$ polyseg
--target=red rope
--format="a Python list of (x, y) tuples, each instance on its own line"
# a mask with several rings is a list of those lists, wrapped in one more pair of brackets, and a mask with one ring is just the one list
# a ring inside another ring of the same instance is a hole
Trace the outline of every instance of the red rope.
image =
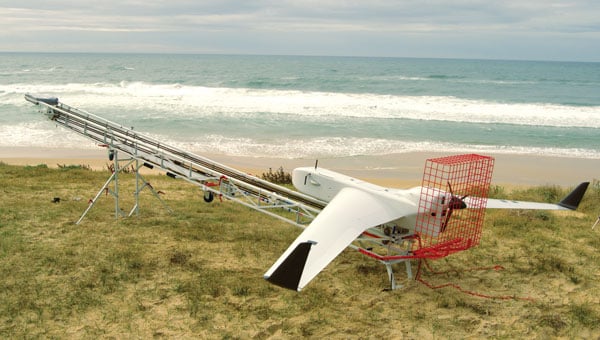
[[(446, 274), (452, 272), (459, 273), (459, 271), (455, 269), (439, 272), (434, 271), (429, 264), (426, 258), (424, 258), (419, 261), (417, 272), (415, 279), (426, 286), (431, 289), (439, 289), (447, 287), (453, 288), (463, 293), (482, 298), (501, 300), (507, 300), (536, 301), (532, 298), (526, 297), (520, 297), (512, 295), (490, 295), (468, 290), (464, 289), (460, 286), (453, 283), (447, 283), (439, 285), (434, 285), (421, 278), (422, 270), (422, 264), (425, 264), (425, 266), (432, 274), (437, 275)], [(494, 271), (504, 270), (503, 266), (497, 265), (489, 267), (478, 267), (462, 270), (462, 272), (486, 270), (496, 270)]]
[[(406, 255), (399, 255), (383, 256), (362, 248), (357, 249), (363, 254), (381, 261), (390, 261), (404, 259), (419, 259), (417, 273), (414, 279), (431, 289), (439, 289), (447, 287), (453, 288), (463, 293), (482, 298), (502, 300), (512, 300), (535, 301), (533, 298), (508, 295), (490, 295), (464, 289), (459, 285), (452, 283), (447, 283), (439, 285), (434, 285), (421, 278), (423, 263), (433, 275), (440, 275), (453, 272), (458, 274), (461, 272), (455, 269), (439, 272), (434, 271), (429, 264), (428, 259), (439, 259), (453, 253), (465, 250), (471, 247), (471, 240), (467, 240), (466, 245), (461, 245), (464, 240), (459, 238), (434, 245), (424, 248), (419, 234), (415, 234), (404, 238), (407, 239), (416, 239), (418, 243), (417, 249)], [(478, 267), (462, 270), (464, 272), (490, 270), (499, 271), (505, 268), (499, 265), (489, 267)], [(375, 235), (364, 234), (368, 237), (372, 237)]]

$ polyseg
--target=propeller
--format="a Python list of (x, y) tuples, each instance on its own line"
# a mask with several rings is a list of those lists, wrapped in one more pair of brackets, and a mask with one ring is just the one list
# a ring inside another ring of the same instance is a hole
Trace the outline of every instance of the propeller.
[(463, 197), (455, 196), (450, 182), (448, 181), (448, 185), (451, 196), (450, 200), (448, 204), (448, 209), (446, 213), (446, 218), (444, 222), (441, 227), (441, 232), (444, 232), (446, 228), (447, 227), (452, 214), (455, 209), (464, 209), (468, 207), (464, 201), (464, 199), (469, 195), (464, 195)]

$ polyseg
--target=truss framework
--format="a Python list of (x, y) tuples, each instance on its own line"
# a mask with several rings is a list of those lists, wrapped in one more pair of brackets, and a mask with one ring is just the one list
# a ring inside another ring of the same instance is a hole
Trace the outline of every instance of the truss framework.
[[(296, 226), (303, 228), (323, 209), (326, 203), (311, 197), (247, 174), (208, 159), (164, 143), (118, 124), (84, 111), (59, 102), (57, 98), (38, 98), (28, 94), (24, 98), (39, 107), (41, 112), (57, 124), (90, 139), (107, 148), (114, 158), (114, 172), (100, 190), (81, 217), (76, 223), (80, 223), (89, 210), (93, 207), (103, 192), (110, 193), (115, 199), (115, 217), (136, 215), (139, 210), (139, 193), (145, 188), (151, 188), (138, 171), (142, 166), (155, 167), (164, 170), (169, 177), (182, 179), (197, 186), (205, 193), (204, 197), (206, 202), (215, 197), (228, 199)], [(122, 169), (134, 163), (136, 176), (135, 204), (128, 215), (119, 208), (119, 174)], [(121, 153), (127, 155), (127, 165), (120, 166), (118, 157)], [(166, 206), (155, 190), (151, 189), (154, 195)], [(114, 183), (114, 190), (110, 187)]]

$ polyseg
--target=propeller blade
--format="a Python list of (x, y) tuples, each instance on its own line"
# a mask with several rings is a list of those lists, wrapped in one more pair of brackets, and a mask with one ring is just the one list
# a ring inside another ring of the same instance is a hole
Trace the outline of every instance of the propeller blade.
[(462, 198), (454, 195), (452, 186), (449, 180), (447, 183), (451, 196), (449, 201), (445, 220), (441, 227), (441, 232), (444, 232), (449, 223), (451, 217), (454, 209), (463, 209), (468, 208), (464, 200), (468, 195), (464, 195)]
[(443, 224), (442, 224), (440, 232), (444, 232), (448, 224), (453, 211), (453, 209), (451, 208), (449, 208), (447, 214), (446, 213), (446, 218)]

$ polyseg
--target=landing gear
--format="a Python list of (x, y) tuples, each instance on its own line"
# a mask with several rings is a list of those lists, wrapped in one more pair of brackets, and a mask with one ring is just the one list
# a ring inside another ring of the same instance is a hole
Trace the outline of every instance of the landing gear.
[(407, 277), (408, 281), (413, 279), (412, 269), (410, 259), (403, 259), (396, 261), (384, 262), (388, 275), (389, 280), (390, 282), (390, 286), (389, 290), (393, 291), (394, 290), (399, 289), (405, 287), (401, 284), (397, 284), (392, 266), (394, 263), (403, 262), (405, 263)]

